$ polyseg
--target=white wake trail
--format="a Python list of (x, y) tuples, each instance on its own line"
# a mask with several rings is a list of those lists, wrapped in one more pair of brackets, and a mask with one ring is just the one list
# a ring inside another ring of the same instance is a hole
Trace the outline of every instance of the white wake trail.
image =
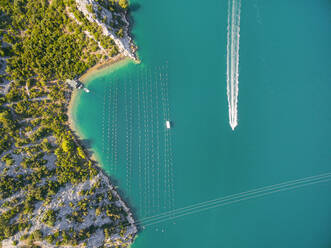
[(238, 112), (237, 107), (238, 103), (239, 83), (239, 52), (240, 30), (240, 18), (241, 0), (228, 0), (228, 15), (227, 38), (227, 93), (229, 109), (229, 122), (233, 131), (238, 124)]

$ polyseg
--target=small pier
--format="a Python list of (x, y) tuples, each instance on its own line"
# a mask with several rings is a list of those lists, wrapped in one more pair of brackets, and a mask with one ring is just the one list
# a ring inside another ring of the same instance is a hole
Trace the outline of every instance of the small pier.
[(88, 88), (84, 87), (84, 84), (78, 80), (75, 80), (67, 79), (66, 82), (68, 84), (74, 89), (82, 89), (86, 92), (88, 93), (90, 92)]

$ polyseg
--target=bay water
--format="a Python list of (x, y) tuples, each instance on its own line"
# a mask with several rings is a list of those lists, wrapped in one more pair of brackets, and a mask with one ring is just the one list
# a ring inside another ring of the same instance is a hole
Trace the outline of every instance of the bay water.
[[(134, 22), (133, 33), (142, 63), (123, 62), (120, 67), (103, 70), (87, 79), (90, 93), (80, 92), (74, 102), (73, 116), (78, 129), (83, 137), (88, 140), (96, 157), (135, 213), (138, 221), (194, 204), (262, 187), (331, 172), (331, 46), (331, 3), (327, 0), (268, 0), (241, 1), (239, 68), (238, 125), (233, 132), (229, 124), (227, 94), (226, 89), (228, 0), (192, 1), (174, 1), (130, 0), (135, 9), (132, 13)], [(327, 181), (229, 204), (176, 218), (176, 211), (153, 225), (143, 227), (133, 246), (137, 248), (157, 247), (161, 248), (242, 247), (287, 247), (314, 248), (331, 247), (331, 183)], [(166, 129), (165, 120), (171, 121), (172, 129)]]

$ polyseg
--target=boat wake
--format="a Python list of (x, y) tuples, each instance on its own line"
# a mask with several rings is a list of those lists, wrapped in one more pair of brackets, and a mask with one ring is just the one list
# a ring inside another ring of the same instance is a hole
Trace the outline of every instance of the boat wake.
[(241, 0), (228, 0), (228, 15), (227, 38), (227, 92), (229, 111), (229, 122), (233, 131), (238, 124), (238, 112), (237, 107), (238, 103), (239, 81), (239, 52), (240, 30), (240, 18)]

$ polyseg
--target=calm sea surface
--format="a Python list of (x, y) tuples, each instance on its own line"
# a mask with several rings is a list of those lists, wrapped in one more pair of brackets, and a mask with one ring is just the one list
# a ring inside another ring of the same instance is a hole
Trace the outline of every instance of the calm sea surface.
[[(240, 124), (233, 133), (229, 125), (226, 86), (226, 60), (228, 7), (226, 0), (211, 0), (206, 2), (197, 0), (179, 1), (131, 0), (138, 8), (132, 13), (135, 21), (133, 32), (137, 43), (142, 64), (137, 65), (130, 62), (114, 71), (105, 71), (89, 79), (90, 94), (81, 92), (76, 99), (74, 119), (84, 138), (88, 139), (96, 155), (140, 220), (153, 224), (141, 231), (134, 245), (135, 248), (175, 248), (228, 247), (237, 248), (248, 247), (261, 248), (270, 247), (331, 248), (331, 182), (321, 182), (294, 189), (274, 193), (235, 202), (207, 210), (208, 205), (200, 205), (204, 211), (193, 213), (191, 208), (184, 212), (174, 212), (158, 220), (159, 214), (202, 202), (288, 181), (331, 172), (331, 31), (331, 2), (327, 0), (260, 0), (242, 1), (241, 9), (238, 119)], [(165, 126), (165, 120), (172, 120), (172, 128), (168, 131)], [(179, 213), (186, 213), (179, 218), (170, 219)]]

